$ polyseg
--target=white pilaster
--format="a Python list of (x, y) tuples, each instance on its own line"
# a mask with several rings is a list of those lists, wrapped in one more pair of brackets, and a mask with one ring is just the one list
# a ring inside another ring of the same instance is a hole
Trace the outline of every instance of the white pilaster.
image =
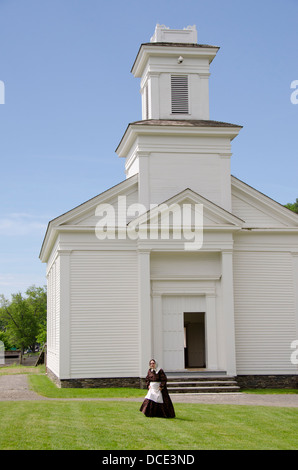
[(220, 154), (220, 160), (221, 172), (220, 170), (221, 178), (221, 200), (220, 205), (225, 209), (230, 212), (232, 212), (232, 205), (231, 182), (231, 172), (230, 163), (232, 154), (227, 152), (228, 153)]
[(60, 334), (59, 357), (59, 379), (70, 378), (70, 251), (59, 250), (60, 264), (60, 292), (64, 295), (60, 295)]
[(139, 267), (139, 331), (140, 345), (139, 349), (140, 353), (140, 376), (144, 378), (147, 374), (149, 361), (152, 357), (152, 335), (151, 300), (150, 277), (150, 251), (139, 251), (138, 255)]
[(139, 203), (145, 206), (148, 211), (150, 207), (150, 198), (149, 165), (149, 153), (145, 152), (137, 152), (137, 156), (139, 159)]
[(149, 99), (149, 119), (160, 119), (160, 111), (159, 107), (160, 105), (159, 78), (159, 74), (150, 73), (148, 81), (149, 91), (148, 97)]
[(162, 310), (162, 295), (153, 293), (152, 298), (152, 303), (153, 325), (153, 356), (157, 361), (160, 366), (163, 367), (163, 333)]
[(205, 320), (206, 324), (206, 368), (209, 370), (218, 370), (218, 362), (217, 339), (217, 332), (216, 309), (216, 298), (215, 294), (207, 294), (206, 297), (206, 316)]
[(208, 120), (209, 120), (209, 78), (210, 74), (208, 73), (204, 73), (206, 74), (200, 74), (200, 109), (199, 114), (200, 112), (201, 119)]
[(295, 304), (295, 316), (296, 332), (294, 340), (298, 340), (298, 252), (294, 252), (292, 253), (293, 265), (293, 282), (294, 286)]
[(222, 298), (223, 302), (222, 306), (225, 329), (224, 333), (225, 335), (226, 361), (226, 369), (228, 375), (236, 375), (236, 365), (235, 342), (235, 334), (234, 311), (234, 300), (233, 277), (233, 250), (228, 250), (226, 251), (222, 251)]

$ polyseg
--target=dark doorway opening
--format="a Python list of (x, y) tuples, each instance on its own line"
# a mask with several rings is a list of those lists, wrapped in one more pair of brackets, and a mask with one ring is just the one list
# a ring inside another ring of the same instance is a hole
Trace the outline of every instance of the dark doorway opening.
[(205, 312), (184, 312), (184, 340), (185, 362), (185, 368), (206, 368), (205, 338)]

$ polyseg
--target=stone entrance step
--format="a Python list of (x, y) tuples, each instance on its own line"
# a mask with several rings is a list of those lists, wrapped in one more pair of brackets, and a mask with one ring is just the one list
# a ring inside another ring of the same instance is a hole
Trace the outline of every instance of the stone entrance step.
[(235, 377), (219, 376), (212, 377), (208, 376), (202, 377), (187, 377), (183, 376), (183, 377), (168, 378), (167, 388), (170, 394), (177, 393), (220, 393), (239, 392), (240, 388), (237, 383)]

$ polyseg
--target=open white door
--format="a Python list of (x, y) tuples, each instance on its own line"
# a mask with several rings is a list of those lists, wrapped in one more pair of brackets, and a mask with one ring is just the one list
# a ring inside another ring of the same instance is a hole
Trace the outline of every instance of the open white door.
[(176, 370), (180, 370), (184, 369), (184, 326), (183, 311), (177, 311), (178, 307), (176, 297), (168, 297), (164, 299), (163, 320), (163, 366), (166, 371)]

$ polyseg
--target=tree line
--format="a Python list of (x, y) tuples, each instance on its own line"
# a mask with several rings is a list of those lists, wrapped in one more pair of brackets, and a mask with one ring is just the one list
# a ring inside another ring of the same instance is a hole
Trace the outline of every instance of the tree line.
[(22, 354), (29, 349), (34, 352), (39, 344), (41, 347), (46, 341), (47, 304), (47, 294), (46, 287), (37, 287), (33, 285), (26, 290), (25, 295), (20, 293), (12, 294), (10, 301), (0, 294), (0, 339), (4, 344), (5, 350), (14, 349), (20, 349)]
[(295, 199), (297, 200), (293, 203), (289, 203), (284, 206), (296, 213), (298, 213), (298, 198)]

